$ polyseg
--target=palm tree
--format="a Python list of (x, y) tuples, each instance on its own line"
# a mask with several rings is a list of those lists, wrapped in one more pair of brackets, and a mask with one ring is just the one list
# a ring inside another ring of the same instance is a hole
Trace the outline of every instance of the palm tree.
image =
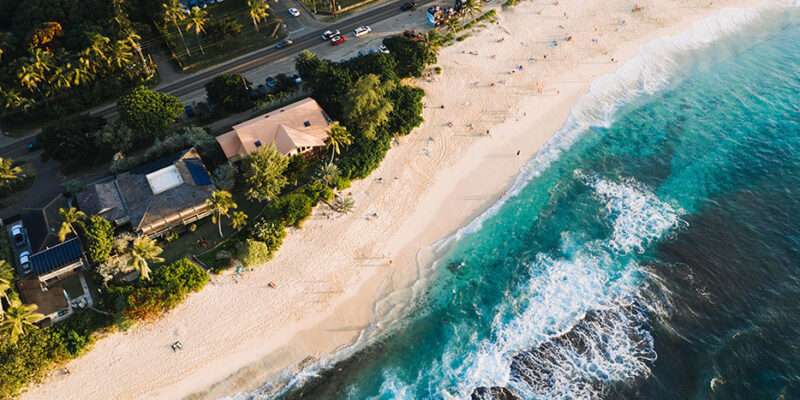
[(23, 335), (33, 329), (38, 329), (34, 323), (44, 318), (44, 315), (34, 312), (39, 308), (35, 304), (25, 305), (17, 300), (11, 304), (5, 315), (5, 319), (0, 322), (0, 331), (8, 335), (8, 339), (11, 344), (16, 343), (20, 335)]
[(267, 17), (267, 11), (269, 7), (267, 3), (263, 0), (248, 0), (249, 14), (257, 31), (259, 30), (258, 23), (263, 19)]
[(74, 227), (75, 224), (85, 229), (85, 225), (84, 220), (88, 217), (84, 212), (80, 211), (73, 207), (68, 209), (60, 208), (59, 212), (63, 219), (64, 219), (58, 232), (58, 236), (61, 243), (65, 240), (67, 235), (71, 232), (77, 237), (77, 232)]
[(40, 75), (45, 75), (45, 73), (49, 72), (53, 66), (54, 60), (52, 54), (39, 48), (32, 51), (31, 56), (29, 59), (31, 63)]
[(180, 36), (183, 45), (187, 53), (187, 55), (192, 56), (186, 44), (181, 30), (177, 23), (177, 20), (182, 20), (186, 18), (183, 10), (182, 3), (178, 0), (167, 0), (166, 3), (162, 4), (163, 11), (164, 13), (165, 21), (172, 21), (176, 28)]
[(480, 14), (482, 6), (481, 0), (464, 0), (462, 10), (465, 15), (472, 16), (474, 20)]
[(202, 54), (204, 54), (204, 50), (200, 38), (200, 33), (205, 33), (204, 26), (208, 20), (208, 15), (206, 11), (198, 8), (193, 8), (189, 16), (189, 22), (186, 28), (189, 29), (194, 28), (200, 49)]
[(83, 52), (83, 54), (95, 60), (95, 64), (100, 64), (108, 59), (107, 55), (110, 39), (97, 32), (92, 32), (88, 34), (89, 45)]
[(330, 186), (334, 183), (336, 178), (340, 175), (340, 171), (338, 167), (333, 164), (330, 163), (326, 164), (322, 164), (317, 172), (317, 176), (326, 186)]
[(455, 35), (460, 29), (459, 19), (456, 17), (452, 17), (447, 20), (446, 24), (447, 32), (451, 34)]
[(222, 237), (221, 222), (223, 216), (229, 216), (229, 210), (237, 208), (237, 204), (233, 201), (231, 193), (223, 190), (222, 190), (212, 192), (212, 197), (206, 200), (206, 202), (212, 209), (213, 214), (212, 217), (212, 222), (218, 223), (218, 226), (220, 237)]
[(336, 197), (334, 201), (334, 207), (338, 212), (347, 214), (353, 211), (355, 206), (355, 202), (353, 198), (349, 196), (344, 197)]
[(13, 165), (13, 161), (9, 159), (0, 158), (0, 187), (8, 187), (15, 182), (22, 178), (20, 175), (22, 174), (22, 168)]
[(3, 106), (8, 109), (14, 109), (18, 108), (27, 109), (31, 104), (30, 98), (23, 97), (17, 89), (3, 90), (0, 87), (0, 95), (3, 99)]
[(133, 54), (131, 48), (126, 41), (121, 40), (115, 42), (110, 46), (109, 50), (109, 54), (107, 60), (108, 65), (112, 66), (116, 65), (117, 68), (120, 69), (127, 65), (131, 63), (133, 59)]
[(64, 88), (68, 88), (71, 86), (71, 82), (67, 73), (70, 66), (69, 62), (63, 67), (58, 66), (50, 77), (49, 84), (52, 89), (56, 90)]
[(246, 226), (246, 221), (248, 216), (244, 212), (238, 211), (234, 211), (231, 218), (231, 223), (233, 227), (236, 231), (239, 231)]
[(39, 89), (38, 85), (43, 81), (43, 76), (35, 66), (32, 62), (29, 64), (24, 64), (21, 66), (17, 76), (18, 76), (21, 85), (33, 93), (34, 90), (39, 93)]
[(128, 256), (128, 265), (139, 272), (141, 277), (148, 280), (150, 279), (149, 274), (150, 273), (149, 262), (162, 262), (165, 260), (157, 255), (162, 253), (163, 249), (157, 245), (156, 241), (148, 237), (140, 236), (133, 241), (127, 252)]
[(331, 125), (329, 132), (328, 130), (329, 140), (327, 146), (332, 149), (331, 162), (332, 164), (335, 154), (340, 154), (340, 147), (350, 145), (352, 142), (352, 137), (347, 130), (346, 127), (340, 125), (338, 120)]
[(435, 62), (438, 50), (441, 46), (442, 40), (441, 36), (437, 30), (431, 30), (425, 34), (423, 43), (425, 51), (426, 58), (429, 64)]
[(122, 40), (128, 42), (132, 48), (136, 51), (139, 56), (142, 66), (149, 75), (150, 73), (150, 68), (143, 55), (141, 48), (137, 42), (142, 39), (134, 30), (128, 29), (123, 33), (124, 37)]
[(88, 83), (92, 80), (93, 76), (91, 70), (91, 62), (87, 59), (83, 57), (79, 57), (78, 62), (71, 66), (68, 64), (68, 68), (67, 75), (74, 85), (80, 86), (80, 85)]

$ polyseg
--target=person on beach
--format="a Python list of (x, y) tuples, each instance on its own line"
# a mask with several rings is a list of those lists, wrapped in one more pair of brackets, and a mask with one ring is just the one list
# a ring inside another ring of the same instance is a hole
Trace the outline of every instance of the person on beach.
[(520, 150), (519, 150), (516, 152), (516, 156), (519, 156), (520, 154)]

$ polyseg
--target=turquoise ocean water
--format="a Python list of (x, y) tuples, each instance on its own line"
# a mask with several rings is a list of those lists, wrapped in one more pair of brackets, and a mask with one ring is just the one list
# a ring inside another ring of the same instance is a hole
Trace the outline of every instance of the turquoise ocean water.
[(800, 12), (793, 8), (725, 12), (678, 37), (647, 44), (639, 57), (624, 65), (616, 74), (599, 79), (576, 107), (569, 122), (522, 171), (508, 197), (436, 249), (434, 267), (427, 270), (424, 286), (406, 301), (401, 318), (384, 322), (383, 334), (337, 362), (295, 376), (289, 387), (274, 393), (271, 385), (236, 398), (383, 399), (709, 399), (800, 399)]

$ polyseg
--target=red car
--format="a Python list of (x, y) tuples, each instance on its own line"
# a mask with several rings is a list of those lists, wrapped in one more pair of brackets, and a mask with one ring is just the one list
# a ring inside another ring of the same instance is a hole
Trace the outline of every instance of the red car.
[(332, 45), (335, 45), (340, 44), (346, 41), (346, 39), (343, 35), (341, 36), (335, 36), (330, 39)]

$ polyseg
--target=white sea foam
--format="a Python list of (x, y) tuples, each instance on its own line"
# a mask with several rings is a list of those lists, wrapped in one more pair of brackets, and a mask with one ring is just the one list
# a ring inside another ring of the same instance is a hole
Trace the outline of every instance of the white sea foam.
[(485, 221), (495, 215), (508, 199), (519, 194), (530, 181), (537, 177), (565, 152), (591, 127), (608, 127), (613, 122), (616, 111), (622, 106), (643, 95), (651, 94), (664, 87), (674, 76), (680, 65), (698, 51), (708, 48), (711, 44), (757, 24), (776, 10), (790, 6), (785, 0), (757, 7), (740, 9), (723, 9), (718, 14), (700, 21), (678, 36), (661, 38), (641, 46), (638, 55), (625, 63), (614, 73), (597, 78), (592, 83), (589, 90), (573, 108), (567, 121), (520, 171), (511, 187), (502, 198), (483, 213), (452, 235), (438, 242), (435, 246), (439, 246), (479, 230)]

